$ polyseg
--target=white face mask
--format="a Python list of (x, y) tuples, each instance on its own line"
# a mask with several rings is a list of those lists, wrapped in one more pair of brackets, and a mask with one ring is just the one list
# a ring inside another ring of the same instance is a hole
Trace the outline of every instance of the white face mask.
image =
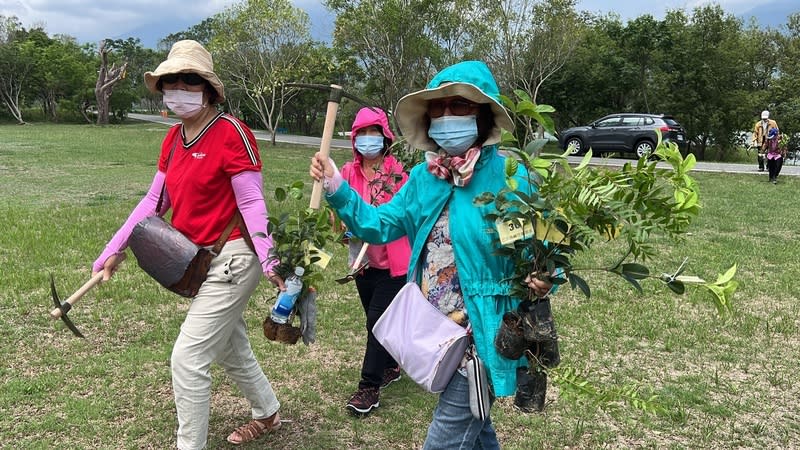
[(384, 148), (384, 136), (378, 136), (360, 135), (355, 138), (355, 144), (356, 150), (368, 159), (375, 159), (380, 155)]
[(451, 156), (459, 156), (465, 153), (475, 142), (478, 136), (478, 132), (476, 119), (477, 115), (469, 115), (465, 116), (445, 116), (431, 119), (431, 123), (428, 132), (429, 137), (435, 141), (445, 152)]
[(165, 105), (172, 111), (181, 118), (186, 119), (193, 117), (207, 105), (203, 105), (203, 91), (196, 92), (181, 90), (163, 90), (163, 100)]

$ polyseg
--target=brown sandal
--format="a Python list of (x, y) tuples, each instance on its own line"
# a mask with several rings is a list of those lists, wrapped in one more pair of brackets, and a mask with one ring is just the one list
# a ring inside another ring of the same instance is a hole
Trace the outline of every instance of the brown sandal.
[(281, 420), (277, 412), (269, 417), (262, 419), (255, 419), (233, 431), (227, 438), (227, 441), (232, 444), (237, 445), (253, 441), (258, 438), (263, 434), (275, 431), (281, 427)]

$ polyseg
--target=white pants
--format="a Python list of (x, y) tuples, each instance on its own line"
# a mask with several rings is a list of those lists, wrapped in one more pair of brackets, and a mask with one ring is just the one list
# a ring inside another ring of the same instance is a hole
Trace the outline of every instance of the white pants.
[(253, 418), (266, 418), (278, 411), (280, 405), (270, 384), (253, 354), (248, 338), (243, 313), (262, 276), (261, 266), (256, 255), (250, 250), (242, 238), (226, 243), (221, 253), (213, 259), (207, 278), (194, 298), (173, 348), (171, 360), (173, 387), (178, 418), (177, 447), (183, 450), (204, 448), (207, 441), (211, 388), (210, 366), (212, 362), (218, 362), (230, 378), (234, 380), (250, 404)]

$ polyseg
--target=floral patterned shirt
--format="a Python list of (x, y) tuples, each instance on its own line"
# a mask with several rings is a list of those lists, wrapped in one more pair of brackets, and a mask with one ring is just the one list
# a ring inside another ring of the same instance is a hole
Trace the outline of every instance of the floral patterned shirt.
[(449, 229), (449, 208), (445, 207), (433, 228), (427, 240), (422, 258), (421, 290), (431, 304), (435, 305), (444, 315), (450, 315), (454, 312), (466, 312), (452, 245)]

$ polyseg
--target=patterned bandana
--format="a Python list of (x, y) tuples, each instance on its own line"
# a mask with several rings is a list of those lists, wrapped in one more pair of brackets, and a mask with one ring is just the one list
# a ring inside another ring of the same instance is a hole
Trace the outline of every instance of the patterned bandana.
[(478, 160), (481, 153), (480, 147), (473, 147), (461, 156), (451, 156), (442, 150), (437, 153), (429, 151), (425, 155), (428, 171), (438, 178), (451, 182), (454, 186), (463, 187), (467, 185), (472, 177), (475, 165)]

